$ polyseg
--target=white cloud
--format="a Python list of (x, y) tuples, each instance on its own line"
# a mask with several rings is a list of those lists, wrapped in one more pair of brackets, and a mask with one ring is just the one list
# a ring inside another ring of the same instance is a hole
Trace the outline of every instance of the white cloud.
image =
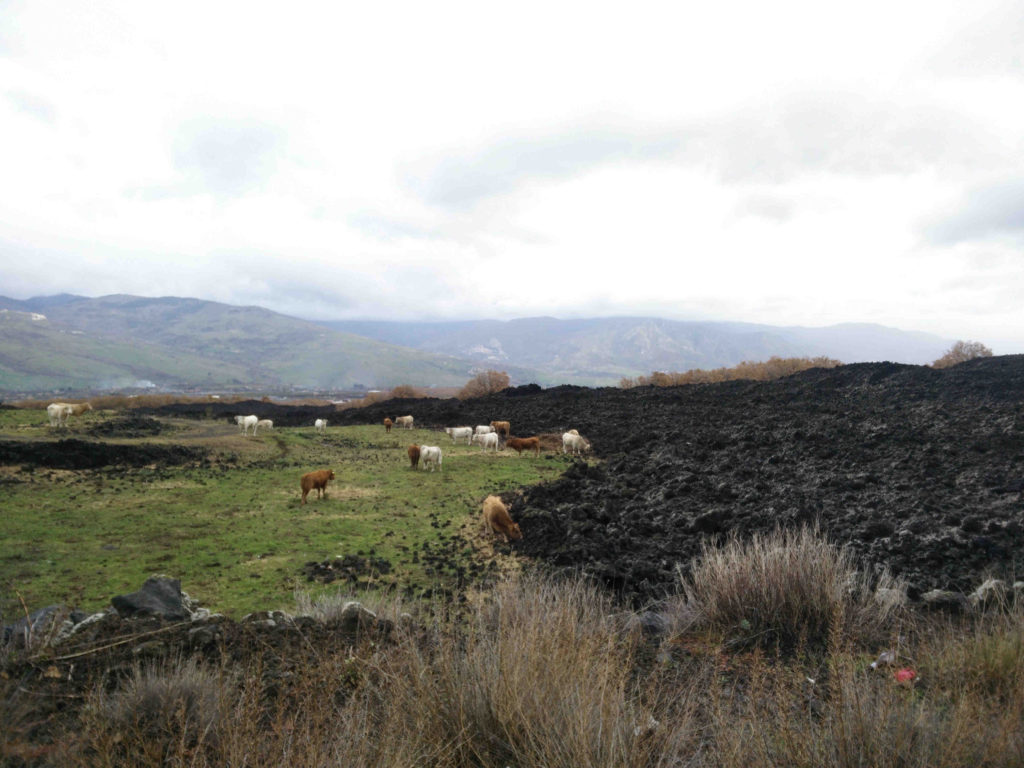
[(512, 7), (446, 2), (426, 4), (230, 3), (157, 6), (112, 0), (72, 6), (42, 1), (8, 3), (0, 20), (0, 121), (6, 128), (0, 151), (0, 292), (20, 297), (50, 293), (186, 295), (326, 317), (498, 317), (630, 313), (813, 325), (868, 320), (966, 338), (1000, 334), (1024, 351), (1024, 324), (1011, 296), (1020, 286), (1024, 112), (1009, 107), (1024, 100), (1019, 4), (863, 3), (846, 7), (814, 2), (687, 4), (642, 2), (626, 8), (525, 2)]

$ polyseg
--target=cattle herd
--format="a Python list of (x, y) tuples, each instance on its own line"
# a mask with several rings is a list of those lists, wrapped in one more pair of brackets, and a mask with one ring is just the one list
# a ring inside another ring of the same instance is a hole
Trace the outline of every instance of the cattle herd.
[[(467, 446), (478, 442), (483, 453), (490, 449), (495, 453), (501, 448), (510, 447), (520, 456), (524, 450), (533, 450), (536, 457), (540, 455), (541, 443), (539, 436), (520, 438), (511, 436), (510, 421), (493, 421), (487, 425), (448, 427), (444, 429), (453, 444), (465, 439)], [(513, 522), (506, 507), (499, 497), (490, 494), (483, 502), (482, 520), (485, 531), (502, 536), (506, 542), (523, 539), (519, 525)], [(440, 446), (411, 444), (406, 449), (412, 470), (419, 468), (442, 471), (443, 453)], [(327, 498), (327, 483), (335, 478), (333, 471), (324, 469), (306, 473), (301, 477), (302, 505), (311, 490), (316, 490), (319, 497)], [(590, 443), (574, 428), (562, 434), (562, 453), (578, 456), (591, 450)], [(390, 433), (393, 427), (413, 428), (414, 416), (408, 415), (382, 420), (386, 433)], [(315, 431), (321, 435), (326, 434), (327, 420), (317, 418), (314, 423)], [(244, 420), (257, 417), (235, 417), (241, 427)]]
[[(541, 442), (539, 435), (523, 438), (511, 436), (511, 422), (495, 420), (486, 425), (450, 427), (443, 429), (454, 444), (465, 439), (466, 445), (479, 444), (482, 452), (491, 451), (496, 454), (500, 449), (511, 448), (521, 456), (524, 450), (533, 451), (535, 456), (540, 456)], [(518, 524), (514, 523), (500, 498), (491, 495), (484, 500), (482, 518), (486, 530), (502, 536), (508, 542), (523, 538)], [(411, 468), (442, 472), (443, 454), (441, 446), (423, 445), (411, 445), (406, 449)], [(329, 468), (306, 473), (300, 478), (301, 504), (305, 505), (310, 492), (315, 490), (318, 499), (327, 497), (327, 484), (336, 477)], [(47, 409), (50, 427), (67, 426), (68, 418), (93, 409), (90, 404), (51, 403)], [(562, 434), (562, 453), (578, 456), (591, 450), (589, 442), (574, 428)], [(274, 424), (271, 419), (260, 419), (255, 415), (236, 415), (234, 419), (242, 434), (257, 435), (260, 429), (267, 431), (273, 430)], [(382, 420), (388, 434), (394, 428), (414, 429), (414, 418), (411, 414)], [(328, 423), (327, 419), (317, 418), (313, 426), (318, 435), (325, 435)]]

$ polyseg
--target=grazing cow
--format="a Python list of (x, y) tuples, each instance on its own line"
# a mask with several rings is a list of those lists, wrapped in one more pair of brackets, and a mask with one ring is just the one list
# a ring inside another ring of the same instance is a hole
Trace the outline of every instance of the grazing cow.
[(422, 469), (426, 470), (429, 464), (432, 472), (436, 467), (440, 472), (442, 468), (442, 452), (440, 447), (424, 445), (420, 447), (420, 455), (422, 463)]
[(540, 438), (537, 436), (526, 438), (509, 437), (506, 442), (506, 446), (516, 450), (520, 456), (524, 450), (533, 450), (536, 456), (540, 456)]
[(495, 433), (486, 433), (482, 434), (473, 435), (473, 441), (480, 443), (482, 451), (484, 452), (489, 448), (493, 448), (494, 453), (497, 453), (499, 445), (499, 436)]
[(326, 429), (328, 422), (326, 419), (316, 419), (314, 425), (317, 433), (322, 435), (325, 434)]
[(510, 436), (510, 421), (491, 421), (490, 425), (499, 435), (503, 435), (506, 438)]
[(468, 446), (471, 444), (473, 433), (473, 427), (451, 427), (444, 430), (451, 437), (452, 443), (456, 443), (457, 439), (465, 438)]
[(53, 403), (47, 406), (47, 410), (49, 426), (53, 427), (66, 426), (68, 418), (72, 413), (70, 404), (60, 403)]
[(574, 456), (591, 451), (591, 446), (589, 442), (577, 433), (570, 432), (563, 433), (562, 440), (562, 450), (563, 454), (571, 451)]
[(391, 429), (392, 429), (393, 423), (391, 419), (386, 417), (383, 422), (386, 430), (386, 433), (390, 433)]
[(51, 426), (66, 426), (71, 415), (79, 416), (86, 411), (93, 410), (91, 404), (87, 402), (78, 404), (64, 403), (54, 403), (47, 407), (47, 411)]
[(321, 498), (321, 492), (323, 498), (327, 499), (327, 486), (329, 481), (335, 479), (335, 473), (331, 470), (318, 470), (303, 475), (300, 482), (302, 493), (302, 497), (301, 504), (306, 505), (306, 498), (310, 491), (315, 489), (318, 495), (317, 498)]
[(479, 435), (486, 434), (495, 433), (494, 428), (488, 425), (477, 425), (474, 431), (474, 435)]
[(408, 456), (411, 464), (411, 469), (416, 469), (420, 458), (420, 447), (416, 445), (410, 445), (407, 449)]
[(413, 424), (414, 418), (411, 414), (406, 416), (402, 416), (398, 417), (394, 420), (395, 427), (403, 427), (407, 429), (413, 429)]
[(490, 495), (485, 498), (483, 505), (482, 519), (486, 530), (504, 536), (506, 544), (513, 540), (519, 540), (523, 538), (519, 525), (512, 521), (506, 507), (500, 498), (494, 495)]
[(257, 428), (263, 428), (267, 430), (273, 430), (273, 421), (269, 419), (263, 419), (257, 421), (253, 429), (253, 435), (255, 436), (257, 432)]
[(256, 415), (249, 415), (244, 417), (243, 416), (242, 424), (243, 430), (243, 434), (248, 434), (248, 430), (252, 428), (254, 436), (259, 419)]

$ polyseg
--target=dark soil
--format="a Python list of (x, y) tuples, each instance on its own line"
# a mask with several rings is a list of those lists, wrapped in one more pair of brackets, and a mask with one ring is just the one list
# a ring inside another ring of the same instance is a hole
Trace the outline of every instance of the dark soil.
[[(559, 566), (588, 572), (638, 603), (659, 597), (677, 582), (677, 565), (687, 566), (704, 540), (769, 531), (777, 527), (816, 524), (834, 541), (848, 545), (875, 567), (887, 566), (911, 582), (911, 594), (937, 587), (970, 591), (987, 575), (1024, 575), (1024, 356), (982, 358), (945, 370), (888, 363), (860, 364), (813, 370), (773, 382), (735, 382), (667, 388), (597, 389), (569, 386), (543, 390), (531, 385), (468, 401), (429, 399), (394, 400), (358, 409), (294, 408), (258, 402), (213, 406), (226, 421), (245, 411), (274, 419), (276, 424), (311, 424), (316, 417), (329, 417), (332, 424), (381, 423), (384, 417), (413, 413), (420, 428), (511, 421), (513, 435), (524, 436), (576, 428), (591, 441), (600, 465), (576, 464), (558, 481), (526, 490), (510, 507), (525, 535), (517, 550)], [(161, 407), (162, 414), (201, 416), (211, 405)]]
[(71, 439), (63, 439), (56, 441), (30, 441), (0, 440), (0, 465), (20, 465), (24, 467), (43, 467), (63, 469), (97, 469), (109, 466), (170, 466), (200, 462), (206, 458), (208, 452), (198, 448), (176, 445), (135, 444), (131, 445)]
[(522, 388), (466, 402), (454, 400), (389, 403), (334, 415), (333, 423), (376, 422), (399, 411), (413, 413), (422, 425), (486, 423), (493, 419), (510, 419), (516, 436), (576, 427), (605, 461), (595, 467), (577, 462), (560, 480), (527, 490), (510, 508), (525, 534), (518, 551), (560, 566), (590, 573), (638, 603), (659, 597), (677, 583), (677, 564), (686, 568), (704, 540), (769, 531), (778, 526), (817, 525), (834, 541), (848, 545), (874, 567), (886, 566), (911, 582), (911, 596), (935, 587), (971, 591), (985, 576), (1020, 577), (1024, 572), (1024, 355), (980, 359), (946, 370), (886, 363), (849, 365), (830, 370), (815, 369), (776, 382), (737, 382), (669, 388), (595, 389), (564, 387), (522, 394)]
[(135, 438), (154, 436), (162, 433), (169, 429), (167, 425), (155, 419), (132, 412), (128, 412), (113, 419), (105, 420), (95, 424), (87, 430), (90, 435), (102, 437)]

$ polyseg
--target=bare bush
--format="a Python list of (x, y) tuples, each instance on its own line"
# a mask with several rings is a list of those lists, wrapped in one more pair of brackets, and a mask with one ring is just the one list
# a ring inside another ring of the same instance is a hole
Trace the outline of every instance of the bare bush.
[(946, 368), (980, 357), (990, 357), (994, 354), (992, 350), (980, 342), (959, 340), (941, 357), (933, 362), (931, 367), (938, 369)]
[(457, 395), (458, 399), (469, 399), (499, 392), (510, 386), (510, 378), (507, 373), (489, 370), (478, 374), (464, 385)]

